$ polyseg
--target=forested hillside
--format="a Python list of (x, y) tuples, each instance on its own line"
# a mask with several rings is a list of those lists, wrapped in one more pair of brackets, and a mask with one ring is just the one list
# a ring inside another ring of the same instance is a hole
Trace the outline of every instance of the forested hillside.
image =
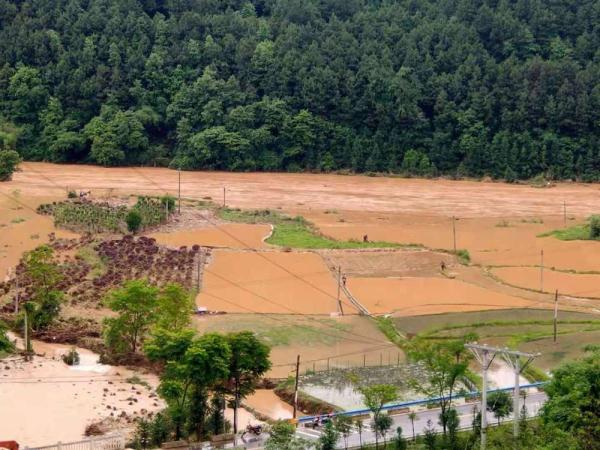
[(419, 175), (446, 174), (513, 179), (544, 175), (550, 178), (600, 179), (600, 2), (596, 0), (32, 0), (0, 0), (0, 148), (15, 145), (25, 159), (64, 162), (90, 162), (105, 165), (137, 164), (209, 169), (248, 170), (401, 172)]

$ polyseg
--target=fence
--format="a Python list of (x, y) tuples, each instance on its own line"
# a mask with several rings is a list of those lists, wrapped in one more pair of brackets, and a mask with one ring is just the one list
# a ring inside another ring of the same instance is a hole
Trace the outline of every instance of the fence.
[[(353, 352), (327, 358), (316, 359), (312, 359), (305, 361), (301, 360), (300, 369), (301, 374), (306, 375), (316, 373), (328, 372), (334, 370), (343, 370), (367, 367), (382, 367), (397, 366), (404, 363), (404, 354), (393, 344), (384, 345), (377, 349), (364, 352)], [(295, 371), (296, 365), (295, 361), (288, 364), (279, 364), (274, 367), (288, 367), (291, 375)]]
[(105, 436), (78, 441), (66, 443), (59, 442), (53, 445), (38, 447), (24, 447), (25, 450), (123, 450), (125, 447), (125, 437), (121, 434), (115, 434), (113, 435)]

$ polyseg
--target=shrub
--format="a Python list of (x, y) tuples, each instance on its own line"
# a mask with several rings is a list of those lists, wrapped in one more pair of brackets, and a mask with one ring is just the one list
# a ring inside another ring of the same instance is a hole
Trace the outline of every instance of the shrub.
[(12, 175), (16, 170), (18, 165), (21, 161), (19, 154), (13, 150), (0, 150), (0, 181), (9, 181), (12, 179)]
[(68, 352), (62, 355), (63, 362), (68, 365), (71, 366), (75, 365), (79, 365), (80, 361), (80, 356), (78, 352), (77, 352), (75, 348), (71, 348)]
[(600, 239), (600, 215), (593, 215), (590, 220), (590, 239)]
[(75, 191), (71, 190), (69, 190), (67, 196), (68, 198), (72, 199), (77, 198), (77, 193)]
[(135, 210), (130, 210), (126, 216), (126, 220), (128, 231), (132, 233), (136, 233), (140, 228), (142, 222), (142, 218), (140, 214), (140, 213)]
[(166, 195), (162, 197), (161, 196), (160, 200), (162, 207), (165, 208), (165, 205), (168, 205), (168, 209), (169, 213), (170, 213), (174, 212), (176, 201), (175, 197), (174, 197), (170, 195)]

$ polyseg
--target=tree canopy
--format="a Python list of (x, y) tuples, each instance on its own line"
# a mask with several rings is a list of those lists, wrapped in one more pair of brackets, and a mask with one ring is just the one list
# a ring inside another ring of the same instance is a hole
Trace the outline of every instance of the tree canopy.
[(316, 171), (399, 172), (421, 176), (443, 174), (514, 179), (544, 175), (550, 178), (600, 179), (600, 8), (597, 1), (487, 0), (388, 0), (242, 0), (183, 2), (105, 0), (38, 2), (0, 1), (0, 115), (19, 130), (15, 145), (21, 156), (31, 160), (86, 162), (104, 165), (147, 164), (195, 169)]

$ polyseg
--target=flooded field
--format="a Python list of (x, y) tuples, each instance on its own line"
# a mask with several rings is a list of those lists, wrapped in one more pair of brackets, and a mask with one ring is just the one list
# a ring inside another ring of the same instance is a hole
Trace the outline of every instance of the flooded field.
[(351, 292), (372, 312), (378, 314), (392, 313), (396, 316), (408, 316), (447, 312), (522, 307), (533, 306), (533, 302), (522, 298), (514, 297), (500, 293), (487, 291), (477, 286), (457, 280), (442, 278), (349, 278), (348, 283)]
[(27, 446), (46, 445), (60, 441), (67, 442), (83, 439), (86, 425), (106, 419), (118, 420), (117, 428), (131, 429), (130, 420), (162, 409), (165, 405), (156, 395), (155, 390), (158, 384), (158, 377), (148, 374), (139, 375), (133, 385), (131, 377), (136, 374), (125, 368), (97, 364), (98, 356), (85, 349), (78, 349), (81, 355), (81, 365), (69, 367), (60, 358), (71, 347), (34, 341), (33, 349), (42, 356), (36, 356), (31, 363), (16, 357), (4, 359), (0, 369), (0, 432)]
[[(334, 208), (343, 210), (432, 215), (450, 217), (529, 217), (533, 215), (562, 215), (563, 201), (567, 200), (568, 214), (583, 218), (600, 210), (600, 185), (566, 183), (547, 189), (499, 183), (485, 183), (466, 181), (435, 180), (304, 174), (262, 173), (182, 172), (182, 196), (194, 198), (210, 197), (219, 203), (226, 187), (226, 205), (244, 208), (275, 208), (325, 211)], [(20, 188), (26, 195), (39, 195), (44, 192), (65, 193), (65, 187), (129, 193), (177, 193), (177, 171), (161, 168), (108, 168), (80, 165), (59, 165), (43, 163), (23, 163), (21, 172), (15, 174), (13, 182), (5, 184), (10, 189)]]
[(329, 315), (338, 311), (336, 281), (323, 261), (316, 253), (302, 252), (287, 253), (283, 252), (240, 252), (219, 250), (214, 252), (205, 271), (202, 289), (196, 301), (197, 305), (206, 307), (210, 310), (243, 313), (318, 314)]
[(271, 231), (271, 226), (263, 224), (218, 224), (195, 229), (187, 229), (170, 232), (162, 232), (150, 234), (161, 244), (166, 245), (171, 247), (190, 246), (197, 244), (202, 246), (247, 249), (263, 248), (267, 246), (263, 241)]
[(509, 284), (534, 290), (541, 290), (552, 293), (558, 290), (560, 294), (581, 297), (591, 297), (600, 298), (600, 274), (580, 274), (560, 272), (552, 270), (541, 270), (540, 268), (528, 267), (509, 267), (505, 268), (496, 268), (492, 270), (493, 274)]
[[(565, 325), (557, 346), (547, 334), (546, 325), (527, 324), (487, 330), (486, 343), (504, 345), (517, 334), (519, 349), (544, 352), (538, 363), (545, 369), (581, 354), (583, 345), (599, 340), (598, 331), (587, 319), (600, 315), (598, 275), (571, 272), (600, 272), (600, 241), (564, 241), (539, 235), (565, 226), (564, 203), (567, 209), (566, 226), (582, 223), (589, 215), (600, 212), (600, 186), (571, 183), (545, 189), (497, 183), (302, 174), (183, 172), (181, 186), (184, 205), (195, 213), (149, 233), (160, 243), (172, 247), (200, 245), (215, 247), (204, 268), (197, 305), (227, 314), (194, 317), (193, 324), (199, 332), (251, 330), (272, 347), (270, 377), (285, 378), (294, 372), (296, 355), (301, 355), (301, 372), (372, 367), (404, 362), (404, 355), (390, 343), (371, 318), (361, 316), (342, 291), (340, 297), (345, 316), (339, 317), (337, 267), (346, 278), (347, 289), (375, 315), (392, 313), (400, 330), (412, 333), (412, 329), (481, 321), (492, 313), (510, 320), (531, 321), (537, 315), (545, 321), (552, 308), (552, 290), (581, 298), (560, 302), (561, 317), (586, 323)], [(49, 347), (34, 364), (10, 361), (11, 370), (1, 370), (0, 383), (10, 380), (11, 390), (0, 389), (0, 403), (18, 405), (0, 417), (0, 432), (6, 423), (18, 428), (18, 438), (31, 445), (48, 444), (55, 422), (42, 423), (42, 417), (59, 417), (73, 426), (59, 429), (59, 440), (77, 440), (90, 420), (161, 408), (157, 398), (129, 402), (126, 395), (132, 387), (120, 379), (128, 373), (123, 369), (96, 365), (94, 355), (82, 350), (83, 364), (74, 371), (63, 364), (59, 356), (67, 347)], [(177, 171), (155, 168), (120, 168), (24, 163), (12, 182), (0, 183), (0, 276), (4, 277), (24, 253), (47, 241), (48, 233), (55, 232), (58, 237), (77, 237), (72, 233), (54, 228), (51, 218), (34, 212), (39, 203), (65, 199), (67, 190), (91, 191), (94, 198), (108, 199), (139, 194), (177, 194)], [(303, 216), (315, 225), (315, 232), (337, 239), (383, 241), (422, 246), (396, 249), (303, 251), (266, 244), (263, 240), (273, 231), (270, 224), (227, 223), (215, 219), (215, 205), (224, 204), (233, 208), (277, 210), (285, 214)], [(290, 417), (290, 408), (262, 389), (246, 400), (249, 407), (272, 417)], [(307, 391), (333, 401), (347, 400), (343, 407), (356, 406), (360, 400), (344, 386), (337, 392), (322, 384), (305, 385)], [(64, 308), (63, 317), (88, 316), (101, 320), (107, 310), (69, 305)], [(20, 399), (45, 399), (29, 422), (23, 420), (30, 410)], [(449, 252), (455, 247), (469, 251), (471, 262), (468, 268)], [(493, 374), (495, 384), (509, 383), (509, 373), (500, 366)], [(540, 288), (541, 250), (544, 256), (544, 270), (544, 293), (532, 292)], [(585, 319), (569, 316), (568, 308), (586, 312)], [(34, 385), (22, 383), (18, 376), (44, 381)], [(197, 209), (211, 200), (214, 204), (209, 212)], [(69, 381), (54, 385), (52, 376)], [(241, 425), (254, 419), (244, 413)], [(145, 388), (132, 386), (146, 395)]]

